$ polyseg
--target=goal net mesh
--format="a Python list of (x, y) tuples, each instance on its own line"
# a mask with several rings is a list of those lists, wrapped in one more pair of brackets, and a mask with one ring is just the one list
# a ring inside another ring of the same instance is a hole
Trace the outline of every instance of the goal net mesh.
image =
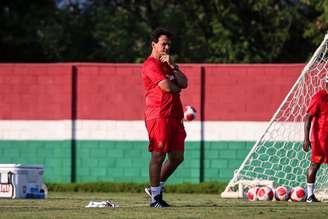
[[(290, 188), (297, 186), (301, 186), (305, 187), (307, 170), (310, 163), (310, 152), (307, 153), (303, 151), (304, 126), (303, 122), (307, 107), (311, 98), (316, 92), (322, 88), (327, 72), (328, 53), (327, 55), (328, 40), (327, 35), (303, 70), (300, 76), (271, 120), (267, 128), (260, 138), (255, 144), (238, 170), (235, 172), (233, 177), (226, 189), (227, 192), (236, 182), (244, 180), (272, 180), (275, 186), (284, 185)], [(322, 165), (317, 175), (316, 188), (316, 192), (328, 192), (328, 169), (326, 165)]]

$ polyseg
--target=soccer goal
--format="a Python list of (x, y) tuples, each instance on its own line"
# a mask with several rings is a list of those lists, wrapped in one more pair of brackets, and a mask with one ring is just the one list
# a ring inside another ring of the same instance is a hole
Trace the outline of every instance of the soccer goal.
[[(257, 142), (256, 142), (238, 170), (237, 169), (225, 190), (220, 196), (224, 198), (242, 198), (242, 194), (244, 189), (254, 184), (258, 185), (271, 183), (275, 186), (283, 185), (290, 188), (298, 186), (306, 187), (306, 179), (307, 169), (310, 163), (310, 152), (306, 153), (302, 150), (304, 134), (304, 117), (306, 113), (306, 109), (312, 96), (323, 86), (324, 80), (328, 72), (328, 56), (327, 52), (328, 44), (328, 33), (310, 60), (304, 68), (301, 74), (270, 121), (266, 129)], [(328, 169), (327, 165), (322, 165), (317, 175), (316, 186), (315, 193), (319, 196), (327, 196), (328, 192)]]

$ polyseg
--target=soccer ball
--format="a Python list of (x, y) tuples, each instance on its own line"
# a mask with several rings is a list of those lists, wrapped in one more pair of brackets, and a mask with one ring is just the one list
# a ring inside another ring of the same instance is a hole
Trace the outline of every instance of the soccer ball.
[(256, 201), (257, 199), (257, 193), (259, 188), (257, 187), (253, 187), (249, 189), (247, 193), (247, 199), (250, 201)]
[(304, 201), (306, 196), (306, 192), (305, 192), (304, 188), (299, 186), (299, 187), (292, 188), (290, 192), (290, 198), (293, 202), (297, 202)]
[(258, 200), (265, 201), (270, 201), (272, 200), (274, 195), (273, 191), (270, 187), (266, 186), (264, 187), (260, 187), (257, 192), (257, 196)]
[(185, 106), (184, 111), (184, 120), (189, 121), (191, 121), (195, 119), (196, 115), (196, 109), (195, 111), (194, 107), (190, 106)]
[(275, 199), (278, 201), (287, 201), (289, 199), (289, 195), (288, 190), (285, 186), (280, 186), (276, 188), (275, 191)]

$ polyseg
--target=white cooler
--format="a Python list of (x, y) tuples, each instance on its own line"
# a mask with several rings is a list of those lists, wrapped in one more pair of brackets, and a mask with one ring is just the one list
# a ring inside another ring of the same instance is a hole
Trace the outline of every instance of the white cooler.
[(0, 198), (37, 198), (41, 199), (46, 198), (47, 191), (46, 187), (43, 183), (43, 165), (34, 165), (12, 164), (0, 164)]

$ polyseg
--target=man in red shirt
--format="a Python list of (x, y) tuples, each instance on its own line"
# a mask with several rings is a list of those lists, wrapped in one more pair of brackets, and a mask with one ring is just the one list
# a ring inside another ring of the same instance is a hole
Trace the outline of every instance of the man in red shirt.
[[(145, 61), (142, 68), (142, 74), (145, 90), (145, 122), (149, 138), (149, 146), (148, 148), (151, 153), (151, 158), (149, 166), (150, 186), (150, 190), (146, 188), (146, 193), (150, 195), (152, 199), (150, 206), (158, 208), (170, 206), (162, 199), (163, 186), (166, 180), (182, 162), (184, 158), (184, 142), (186, 137), (186, 133), (182, 122), (183, 116), (183, 109), (180, 98), (181, 89), (187, 88), (187, 79), (172, 59), (170, 55), (170, 51), (172, 34), (168, 31), (164, 29), (158, 28), (153, 32), (151, 45), (152, 49), (151, 54)], [(167, 153), (168, 159), (164, 162)]]
[[(317, 172), (322, 164), (328, 164), (328, 92), (328, 76), (325, 81), (324, 89), (317, 92), (312, 98), (307, 110), (307, 113), (305, 117), (304, 132), (304, 140), (303, 149), (306, 153), (311, 147), (311, 164), (308, 169), (307, 178), (307, 202), (319, 202), (313, 193), (315, 185), (315, 181)], [(310, 142), (309, 134), (311, 127), (312, 123), (311, 138)]]

